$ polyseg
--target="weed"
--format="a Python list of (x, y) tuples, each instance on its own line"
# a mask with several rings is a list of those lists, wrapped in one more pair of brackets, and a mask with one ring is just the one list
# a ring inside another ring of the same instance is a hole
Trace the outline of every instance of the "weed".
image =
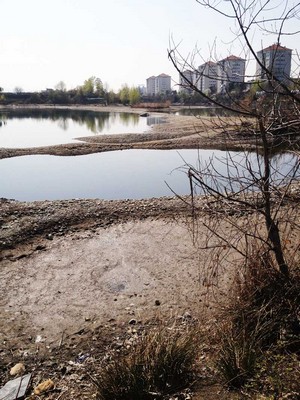
[(226, 384), (232, 388), (240, 388), (252, 378), (257, 371), (260, 361), (271, 348), (282, 353), (292, 351), (296, 353), (300, 353), (300, 326), (299, 322), (300, 310), (300, 274), (298, 268), (291, 268), (289, 280), (282, 278), (282, 274), (274, 267), (272, 260), (267, 253), (258, 252), (250, 257), (246, 266), (244, 276), (235, 280), (233, 288), (233, 295), (229, 306), (222, 316), (224, 326), (220, 334), (221, 346), (218, 357), (217, 366)]
[(159, 399), (168, 393), (172, 393), (184, 387), (191, 381), (195, 367), (195, 362), (198, 352), (197, 337), (194, 332), (184, 332), (173, 329), (161, 328), (161, 327), (148, 333), (143, 333), (131, 349), (128, 354), (116, 354), (101, 368), (97, 380), (94, 380), (98, 388), (98, 400), (136, 400)]

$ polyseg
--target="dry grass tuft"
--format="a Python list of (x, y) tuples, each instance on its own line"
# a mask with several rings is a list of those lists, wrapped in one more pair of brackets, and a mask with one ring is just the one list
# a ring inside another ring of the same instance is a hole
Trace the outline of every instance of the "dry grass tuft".
[(232, 299), (228, 308), (222, 316), (223, 322), (220, 338), (221, 344), (217, 364), (224, 381), (230, 388), (240, 388), (252, 379), (255, 374), (259, 376), (258, 371), (261, 365), (261, 359), (274, 354), (300, 353), (300, 269), (295, 267), (290, 270), (290, 279), (284, 279), (274, 266), (268, 254), (257, 252), (249, 260), (242, 278), (237, 278), (234, 283)]
[(185, 387), (192, 381), (195, 368), (195, 364), (199, 349), (198, 344), (197, 337), (194, 332), (186, 330), (184, 332), (163, 327), (160, 327), (147, 333), (143, 333), (137, 340), (135, 344), (127, 354), (114, 354), (112, 358), (103, 364), (97, 378), (94, 382), (97, 386), (98, 390), (97, 400), (133, 400), (162, 399), (168, 394), (173, 393)]

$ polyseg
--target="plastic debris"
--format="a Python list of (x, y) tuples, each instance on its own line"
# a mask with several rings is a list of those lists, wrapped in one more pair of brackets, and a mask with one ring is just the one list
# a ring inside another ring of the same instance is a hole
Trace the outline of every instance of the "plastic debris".
[(21, 377), (19, 377), (6, 383), (0, 390), (0, 400), (16, 400), (20, 399), (24, 397), (28, 388), (29, 382), (30, 384), (31, 374), (28, 374)]
[(84, 354), (80, 355), (76, 358), (75, 363), (83, 363), (86, 359), (90, 357), (90, 354)]

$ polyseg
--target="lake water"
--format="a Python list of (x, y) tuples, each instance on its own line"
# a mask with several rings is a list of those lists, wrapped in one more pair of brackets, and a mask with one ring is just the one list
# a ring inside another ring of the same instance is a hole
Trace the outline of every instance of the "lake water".
[[(40, 155), (18, 157), (0, 160), (0, 197), (27, 201), (81, 198), (126, 199), (138, 199), (173, 195), (173, 191), (179, 195), (189, 194), (189, 182), (187, 176), (187, 165), (198, 167), (199, 159), (206, 164), (214, 154), (219, 160), (213, 165), (223, 173), (226, 174), (226, 164), (221, 159), (227, 156), (225, 152), (208, 150), (126, 150), (79, 156), (67, 157)], [(146, 131), (150, 126), (164, 121), (163, 117), (141, 117), (135, 114), (86, 111), (78, 110), (36, 109), (31, 111), (19, 109), (6, 112), (0, 111), (0, 147), (30, 147), (74, 142), (74, 138), (100, 134), (135, 133)], [(292, 163), (292, 155), (276, 156), (273, 162), (285, 174)], [(239, 164), (239, 174), (248, 173), (244, 170), (245, 154), (229, 153)], [(251, 155), (251, 165), (257, 165), (256, 157)]]
[(234, 115), (234, 113), (224, 109), (215, 107), (194, 107), (190, 106), (192, 107), (179, 108), (178, 111), (175, 111), (175, 115), (186, 116), (205, 117), (226, 116), (230, 116)]
[(162, 117), (141, 117), (136, 114), (127, 113), (107, 112), (103, 111), (97, 112), (87, 110), (51, 109), (36, 109), (32, 110), (24, 109), (15, 109), (17, 110), (0, 111), (0, 147), (9, 148), (23, 148), (53, 145), (77, 142), (76, 138), (101, 134), (141, 133), (149, 130), (152, 125), (164, 122)]
[[(125, 150), (72, 157), (46, 156), (25, 156), (0, 160), (0, 197), (29, 201), (38, 200), (44, 200), (84, 198), (119, 199), (137, 199), (167, 196), (173, 196), (172, 190), (178, 194), (184, 195), (189, 193), (189, 182), (186, 174), (188, 165), (198, 166), (200, 157), (202, 163), (208, 162), (213, 155), (220, 159), (213, 164), (222, 173), (226, 174), (226, 166), (222, 160), (226, 156), (225, 152), (219, 151), (203, 150), (199, 151), (195, 150)], [(274, 168), (281, 168), (282, 173), (287, 173), (294, 158), (290, 155), (276, 156), (273, 163)], [(242, 153), (229, 153), (240, 166), (240, 174), (244, 174), (243, 167), (246, 156)], [(253, 153), (251, 163), (253, 168), (257, 160)]]

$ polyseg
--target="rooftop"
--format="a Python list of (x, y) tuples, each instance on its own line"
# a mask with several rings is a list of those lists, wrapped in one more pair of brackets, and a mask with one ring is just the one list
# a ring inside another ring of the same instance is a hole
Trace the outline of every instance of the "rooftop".
[(231, 55), (222, 60), (220, 61), (245, 61), (243, 58), (235, 56), (236, 55)]
[(259, 51), (259, 52), (270, 51), (290, 51), (292, 50), (288, 48), (280, 45), (280, 43), (274, 44), (266, 48)]

